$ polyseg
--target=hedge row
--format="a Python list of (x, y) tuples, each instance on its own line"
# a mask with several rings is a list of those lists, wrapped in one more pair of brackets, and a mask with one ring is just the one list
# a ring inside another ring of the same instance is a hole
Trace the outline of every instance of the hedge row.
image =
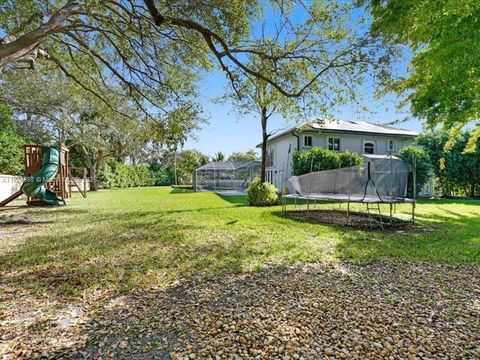
[(120, 163), (113, 162), (104, 166), (99, 176), (104, 188), (112, 188), (116, 187), (119, 188), (134, 187), (155, 185), (155, 180), (152, 173), (146, 165), (127, 165)]
[(314, 147), (308, 151), (298, 151), (293, 154), (293, 170), (295, 175), (300, 175), (312, 172), (313, 171), (319, 171), (335, 169), (352, 166), (361, 165), (363, 161), (361, 155), (348, 150), (343, 152), (338, 152), (318, 147)]

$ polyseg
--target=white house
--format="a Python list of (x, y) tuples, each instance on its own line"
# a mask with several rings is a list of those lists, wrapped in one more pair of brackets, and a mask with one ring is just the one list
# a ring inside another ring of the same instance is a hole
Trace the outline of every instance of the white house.
[(377, 125), (365, 122), (334, 120), (323, 120), (317, 119), (283, 131), (271, 136), (268, 141), (267, 148), (268, 155), (267, 162), (267, 180), (280, 189), (286, 179), (293, 175), (292, 169), (293, 165), (292, 156), (295, 151), (309, 150), (312, 146), (318, 146), (337, 151), (350, 150), (362, 154), (394, 155), (403, 147), (411, 143), (418, 134), (417, 132)]

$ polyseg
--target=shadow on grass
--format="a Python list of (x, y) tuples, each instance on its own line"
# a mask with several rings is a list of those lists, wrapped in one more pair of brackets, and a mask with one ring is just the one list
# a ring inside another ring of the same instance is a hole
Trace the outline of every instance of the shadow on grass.
[(435, 204), (439, 205), (452, 204), (476, 205), (480, 205), (480, 199), (478, 198), (448, 198), (430, 199), (426, 199), (422, 198), (417, 201), (421, 204)]
[[(58, 224), (53, 224), (50, 232), (18, 245), (7, 253), (0, 254), (0, 272), (4, 273), (1, 284), (28, 289), (42, 288), (46, 291), (77, 295), (85, 289), (106, 286), (126, 292), (140, 284), (168, 282), (195, 274), (236, 273), (274, 258), (285, 263), (294, 262), (296, 258), (311, 261), (322, 260), (322, 251), (333, 253), (335, 258), (365, 261), (387, 258), (478, 263), (480, 251), (480, 227), (479, 214), (445, 207), (441, 212), (424, 213), (418, 208), (417, 217), (420, 225), (410, 229), (391, 232), (369, 231), (322, 224), (317, 227), (305, 219), (293, 219), (283, 214), (278, 208), (251, 208), (243, 206), (244, 196), (216, 196), (226, 202), (212, 201), (212, 206), (182, 209), (119, 211), (96, 214), (84, 209), (62, 209), (58, 215), (64, 216)], [(70, 223), (76, 223), (76, 227), (69, 229)], [(325, 230), (326, 235), (314, 235)]]
[(339, 209), (311, 209), (308, 211), (302, 208), (293, 210), (281, 211), (275, 211), (271, 214), (286, 219), (291, 219), (296, 222), (303, 223), (328, 225), (336, 228), (365, 230), (366, 231), (393, 232), (403, 231), (414, 232), (423, 231), (423, 227), (413, 223), (409, 220), (402, 219), (394, 216), (390, 220), (389, 216), (384, 214), (380, 215), (376, 213), (369, 215), (365, 212), (355, 211), (350, 211), (348, 218), (347, 211)]
[(247, 205), (247, 199), (246, 195), (224, 195), (216, 193), (214, 194), (219, 197), (221, 199), (232, 204)]
[[(392, 259), (479, 264), (480, 249), (480, 225), (478, 209), (474, 206), (443, 206), (439, 212), (423, 212), (420, 205), (417, 214), (418, 221), (430, 231), (395, 233), (368, 232), (336, 226), (316, 225), (283, 216), (280, 207), (266, 208), (251, 208), (242, 206), (245, 197), (212, 196), (206, 193), (205, 198), (193, 196), (175, 197), (175, 202), (151, 210), (151, 206), (129, 211), (127, 206), (97, 213), (93, 210), (73, 208), (50, 213), (52, 217), (59, 217), (58, 223), (49, 227), (49, 232), (20, 243), (6, 253), (0, 254), (0, 288), (18, 291), (21, 295), (47, 296), (64, 301), (78, 301), (83, 292), (92, 293), (99, 289), (115, 295), (123, 294), (142, 304), (143, 297), (147, 297), (151, 305), (134, 307), (133, 316), (123, 317), (122, 308), (100, 308), (101, 315), (118, 320), (108, 341), (114, 342), (123, 337), (127, 328), (134, 331), (139, 321), (148, 321), (164, 314), (165, 304), (173, 308), (185, 301), (192, 301), (192, 307), (178, 306), (178, 316), (161, 318), (168, 324), (155, 329), (153, 341), (162, 341), (155, 337), (175, 339), (189, 329), (190, 323), (167, 323), (175, 318), (187, 319), (199, 298), (220, 312), (223, 304), (243, 296), (249, 301), (256, 302), (255, 292), (242, 292), (242, 280), (228, 282), (237, 274), (250, 274), (268, 265), (282, 273), (288, 265), (298, 262), (318, 262), (333, 254), (333, 259), (343, 259), (367, 263), (379, 259)], [(99, 337), (105, 334), (96, 330), (110, 329), (108, 324), (98, 327), (94, 324), (86, 331), (91, 345), (85, 350), (92, 353), (98, 351)], [(272, 282), (272, 273), (263, 279), (261, 272), (256, 287), (261, 289)], [(305, 283), (323, 277), (316, 275), (300, 279), (298, 289)], [(168, 291), (145, 293), (149, 287), (168, 288)], [(282, 301), (282, 292), (271, 290), (278, 302)], [(214, 282), (220, 279), (220, 287), (213, 290), (209, 279)], [(322, 293), (330, 293), (334, 287), (321, 288)], [(292, 285), (291, 281), (288, 274), (285, 289)], [(378, 274), (374, 272), (364, 279), (375, 278)], [(167, 345), (161, 349), (167, 354), (170, 349)], [(123, 357), (133, 358), (134, 350)], [(10, 301), (17, 301), (14, 296), (8, 295)], [(201, 282), (200, 291), (194, 286)], [(264, 307), (270, 309), (272, 301)], [(27, 331), (38, 331), (33, 327)]]
[(173, 187), (169, 194), (182, 194), (191, 193), (195, 193), (191, 187), (191, 186), (189, 187)]

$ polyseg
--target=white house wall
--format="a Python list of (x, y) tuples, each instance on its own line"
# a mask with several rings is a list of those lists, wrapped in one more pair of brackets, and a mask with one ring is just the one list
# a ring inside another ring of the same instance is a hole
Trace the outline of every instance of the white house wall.
[(304, 135), (309, 135), (313, 136), (313, 145), (327, 148), (329, 137), (335, 137), (340, 138), (341, 147), (341, 151), (350, 150), (359, 153), (363, 153), (363, 146), (365, 141), (373, 141), (375, 144), (375, 154), (384, 155), (389, 154), (388, 147), (388, 140), (390, 139), (394, 140), (395, 148), (394, 153), (396, 153), (402, 148), (412, 142), (412, 138), (404, 137), (379, 135), (357, 134), (322, 133), (306, 133), (301, 135), (300, 136), (300, 142), (301, 150), (307, 150), (311, 149), (303, 147), (303, 139)]
[[(297, 138), (291, 135), (276, 139), (269, 143), (267, 148), (268, 150), (273, 149), (274, 155), (274, 163), (272, 167), (267, 167), (267, 171), (271, 171), (271, 183), (280, 188), (284, 185), (284, 181), (293, 175), (292, 167), (293, 165), (293, 159), (292, 161), (293, 154), (297, 149)], [(288, 153), (290, 148), (290, 154)]]
[[(304, 146), (304, 135), (309, 135), (313, 136), (313, 146), (317, 146), (327, 148), (327, 142), (329, 137), (340, 137), (341, 151), (348, 150), (362, 154), (364, 141), (371, 141), (375, 142), (375, 154), (384, 155), (389, 154), (388, 147), (388, 140), (393, 139), (395, 143), (395, 149), (393, 153), (396, 154), (399, 150), (412, 142), (413, 138), (397, 136), (374, 135), (362, 134), (353, 134), (308, 132), (299, 135), (300, 150), (308, 150), (312, 148)], [(274, 162), (273, 166), (267, 168), (267, 179), (279, 189), (285, 184), (285, 180), (293, 175), (293, 154), (297, 149), (297, 138), (292, 135), (286, 135), (268, 142), (267, 151), (272, 149), (274, 153)]]

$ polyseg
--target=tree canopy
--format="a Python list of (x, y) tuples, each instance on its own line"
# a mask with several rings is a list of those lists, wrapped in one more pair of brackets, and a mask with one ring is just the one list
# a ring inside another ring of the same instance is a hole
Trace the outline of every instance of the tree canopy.
[[(0, 44), (0, 67), (6, 71), (14, 69), (21, 63), (34, 64), (39, 54), (48, 59), (83, 89), (110, 105), (107, 95), (112, 89), (127, 98), (147, 116), (159, 116), (173, 108), (188, 106), (194, 97), (192, 85), (200, 69), (210, 70), (216, 64), (234, 84), (239, 73), (261, 79), (271, 85), (284, 96), (295, 97), (302, 95), (310, 85), (325, 73), (345, 65), (346, 58), (341, 53), (329, 51), (328, 40), (324, 46), (319, 46), (328, 34), (332, 39), (346, 35), (331, 30), (338, 18), (333, 18), (328, 14), (342, 9), (341, 2), (314, 1), (310, 3), (287, 1), (234, 0), (230, 1), (210, 0), (192, 3), (183, 1), (147, 0), (138, 2), (109, 0), (105, 1), (32, 1), (4, 1), (0, 18), (1, 30), (7, 35)], [(245, 57), (254, 54), (275, 63), (273, 75), (263, 73), (245, 61)], [(304, 75), (298, 83), (283, 82), (282, 78), (288, 73), (289, 63), (303, 69)], [(375, 40), (364, 35), (359, 41), (349, 43), (348, 52), (360, 56), (359, 49), (371, 46)], [(269, 28), (276, 29), (266, 37), (258, 35), (259, 22), (266, 18), (277, 19)], [(305, 21), (295, 21), (295, 10), (304, 12)]]
[[(286, 119), (293, 120), (304, 119), (310, 116), (329, 116), (342, 105), (348, 104), (353, 107), (361, 101), (361, 92), (359, 88), (367, 78), (374, 81), (378, 78), (388, 77), (392, 57), (391, 48), (382, 45), (369, 37), (355, 19), (356, 4), (351, 2), (318, 0), (312, 3), (309, 9), (310, 17), (303, 26), (296, 28), (296, 36), (302, 38), (302, 44), (311, 50), (301, 56), (302, 61), (276, 62), (276, 55), (284, 50), (268, 34), (263, 33), (261, 53), (249, 53), (245, 58), (245, 63), (264, 77), (253, 76), (244, 72), (237, 72), (237, 81), (232, 83), (227, 99), (232, 99), (235, 110), (241, 115), (248, 113), (255, 113), (259, 115), (262, 131), (262, 151), (261, 182), (266, 181), (267, 143), (272, 132), (268, 127), (268, 120), (275, 114), (280, 114)], [(288, 96), (263, 78), (268, 78), (299, 94), (298, 98)], [(297, 41), (287, 42), (285, 46), (295, 48)]]
[(23, 169), (23, 148), (24, 140), (16, 131), (11, 109), (7, 105), (0, 103), (0, 174), (8, 174), (15, 175), (20, 173)]
[[(405, 96), (406, 103), (410, 103), (413, 115), (423, 118), (432, 128), (439, 124), (448, 129), (454, 129), (457, 136), (460, 128), (468, 124), (477, 123), (480, 116), (480, 70), (480, 2), (476, 0), (446, 0), (442, 1), (420, 0), (387, 1), (371, 0), (373, 19), (372, 32), (390, 42), (408, 45), (413, 54), (407, 76), (400, 76), (392, 83), (387, 83), (387, 88)], [(478, 128), (472, 135), (467, 148), (473, 150), (480, 135)]]
[(235, 152), (231, 154), (228, 158), (228, 161), (253, 161), (257, 160), (257, 153), (252, 149), (251, 149), (246, 152)]

